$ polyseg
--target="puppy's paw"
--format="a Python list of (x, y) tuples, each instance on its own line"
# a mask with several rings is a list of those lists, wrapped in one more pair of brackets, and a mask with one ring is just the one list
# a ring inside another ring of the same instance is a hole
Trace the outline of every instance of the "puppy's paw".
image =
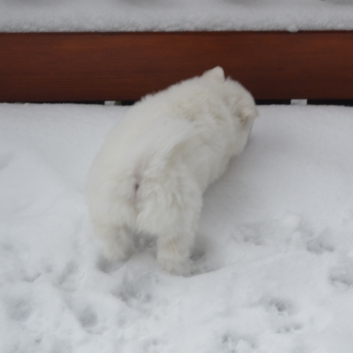
[(191, 274), (193, 268), (192, 263), (192, 261), (188, 259), (186, 260), (178, 260), (178, 261), (174, 259), (173, 260), (164, 258), (160, 258), (159, 257), (158, 262), (163, 269), (172, 274), (176, 275), (187, 276)]
[(135, 250), (132, 242), (128, 238), (122, 240), (117, 238), (115, 239), (103, 239), (100, 243), (101, 247), (101, 251), (103, 255), (107, 260), (111, 262), (124, 261), (131, 257)]
[(123, 227), (119, 227), (111, 226), (107, 225), (95, 224), (94, 230), (96, 235), (103, 254), (106, 259), (112, 262), (121, 261), (128, 259), (134, 252), (133, 236), (129, 230)]

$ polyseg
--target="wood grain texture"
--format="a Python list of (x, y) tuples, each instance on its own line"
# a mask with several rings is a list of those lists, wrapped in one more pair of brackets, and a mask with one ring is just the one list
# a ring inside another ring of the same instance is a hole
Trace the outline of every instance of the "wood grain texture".
[(200, 74), (205, 70), (221, 64), (227, 74), (238, 80), (253, 93), (256, 99), (289, 99), (296, 98), (319, 99), (353, 99), (353, 32), (301, 32), (297, 33), (277, 32), (212, 32), (146, 33), (0, 33), (0, 102), (43, 102), (121, 100), (135, 100), (148, 93), (162, 89), (180, 80)]

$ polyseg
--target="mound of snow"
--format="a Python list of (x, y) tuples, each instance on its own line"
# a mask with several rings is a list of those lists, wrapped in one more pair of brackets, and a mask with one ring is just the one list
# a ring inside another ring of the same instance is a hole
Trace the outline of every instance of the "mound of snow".
[(284, 30), (288, 31), (309, 30), (353, 30), (353, 21), (352, 0), (268, 0), (264, 1), (252, 0), (106, 0), (0, 0), (0, 31), (10, 32), (43, 31), (158, 31), (233, 30)]

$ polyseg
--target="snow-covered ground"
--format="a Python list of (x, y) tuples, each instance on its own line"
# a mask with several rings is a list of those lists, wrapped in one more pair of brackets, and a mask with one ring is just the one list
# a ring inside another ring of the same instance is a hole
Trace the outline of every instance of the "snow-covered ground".
[(137, 244), (141, 251), (125, 263), (109, 264), (99, 255), (91, 234), (84, 192), (86, 174), (94, 156), (111, 128), (129, 108), (110, 106), (1, 104), (0, 109), (0, 353), (7, 353), (242, 353), (353, 353), (353, 108), (274, 106), (260, 107), (260, 114), (244, 153), (232, 162), (226, 175), (207, 191), (194, 256), (196, 271), (191, 277), (175, 277), (161, 270), (154, 259), (153, 241), (137, 239)]
[(353, 0), (0, 0), (0, 31), (60, 31), (147, 31), (214, 30), (277, 30), (296, 31), (300, 30), (347, 29), (353, 30)]

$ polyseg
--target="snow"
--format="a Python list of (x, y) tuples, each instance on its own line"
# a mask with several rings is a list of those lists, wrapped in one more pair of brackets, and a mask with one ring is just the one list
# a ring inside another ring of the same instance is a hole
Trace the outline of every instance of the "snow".
[(44, 31), (150, 31), (241, 30), (283, 30), (287, 31), (310, 30), (353, 30), (353, 0), (347, 0), (178, 0), (9, 0), (0, 0), (0, 31), (11, 32)]
[(139, 252), (125, 263), (108, 263), (101, 256), (91, 232), (84, 192), (85, 179), (89, 166), (108, 132), (129, 108), (112, 106), (0, 104), (0, 353), (39, 353), (59, 352), (88, 353), (209, 353), (351, 353), (353, 349), (353, 156), (353, 108), (300, 106), (262, 106), (244, 153), (232, 162), (226, 175), (207, 191), (194, 254), (195, 273), (188, 277), (173, 276), (160, 269), (155, 261), (153, 240), (136, 239)]

